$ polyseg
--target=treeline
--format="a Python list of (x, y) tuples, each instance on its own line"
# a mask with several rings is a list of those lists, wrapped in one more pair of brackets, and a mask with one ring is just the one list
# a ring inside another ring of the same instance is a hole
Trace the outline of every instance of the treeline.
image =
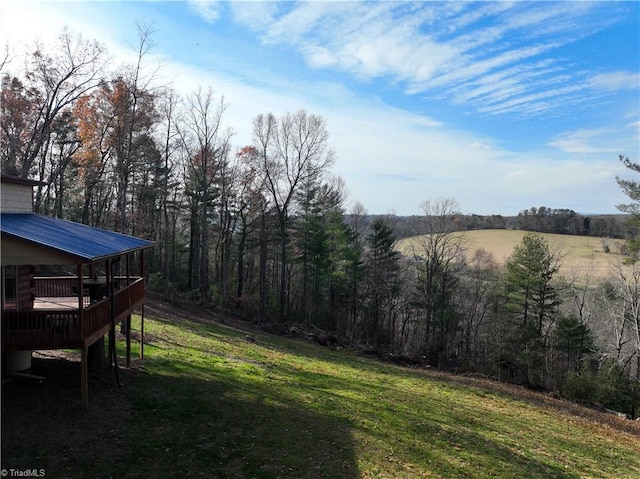
[[(418, 232), (426, 232), (410, 256), (402, 256), (395, 248), (398, 224), (392, 217), (371, 217), (358, 202), (348, 212), (344, 182), (330, 173), (334, 158), (324, 118), (304, 111), (283, 114), (259, 113), (250, 121), (253, 133), (252, 144), (233, 147), (233, 129), (225, 123), (226, 102), (211, 89), (200, 89), (183, 98), (167, 85), (159, 86), (148, 63), (149, 31), (141, 30), (137, 62), (114, 71), (107, 69), (107, 53), (102, 46), (64, 31), (57, 45), (38, 46), (24, 58), (27, 70), (9, 73), (10, 62), (2, 68), (0, 161), (3, 173), (40, 180), (46, 183), (35, 190), (35, 207), (42, 213), (151, 239), (156, 247), (146, 256), (149, 285), (171, 299), (184, 294), (204, 307), (216, 307), (275, 329), (306, 331), (325, 343), (345, 343), (389, 358), (473, 371), (505, 380), (564, 392), (571, 397), (634, 413), (640, 390), (640, 313), (634, 305), (640, 304), (640, 274), (619, 273), (597, 284), (591, 278), (560, 281), (557, 273), (562, 256), (536, 235), (527, 235), (503, 269), (484, 251), (467, 256), (461, 216), (453, 199), (423, 202), (423, 215), (413, 218)], [(480, 225), (480, 217), (469, 217)]]
[[(466, 231), (484, 229), (515, 229), (535, 232), (591, 236), (601, 238), (627, 238), (637, 233), (637, 227), (629, 224), (627, 215), (592, 215), (586, 216), (569, 209), (557, 209), (541, 206), (523, 210), (516, 216), (464, 214), (458, 214), (455, 219), (455, 228), (460, 231)], [(424, 225), (420, 216), (392, 216), (398, 238), (403, 238), (430, 233), (423, 230)]]
[(518, 229), (529, 231), (548, 233), (591, 236), (609, 238), (624, 238), (636, 232), (629, 223), (625, 215), (602, 215), (584, 216), (570, 209), (557, 209), (541, 206), (522, 211), (518, 214), (516, 224)]

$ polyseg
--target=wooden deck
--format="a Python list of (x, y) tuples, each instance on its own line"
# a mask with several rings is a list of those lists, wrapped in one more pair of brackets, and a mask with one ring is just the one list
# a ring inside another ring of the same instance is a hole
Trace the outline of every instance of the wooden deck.
[(57, 288), (58, 294), (69, 294), (65, 296), (35, 296), (32, 310), (24, 311), (16, 311), (6, 310), (2, 312), (1, 330), (2, 338), (2, 349), (7, 351), (45, 349), (84, 349), (107, 333), (111, 327), (112, 307), (116, 325), (120, 323), (144, 303), (144, 278), (131, 279), (130, 283), (115, 291), (113, 298), (107, 298), (88, 304), (88, 298), (84, 298), (81, 305), (79, 297), (71, 295), (72, 291), (68, 288)]
[(33, 309), (35, 310), (64, 311), (78, 309), (80, 306), (78, 297), (44, 297), (40, 298), (35, 298)]

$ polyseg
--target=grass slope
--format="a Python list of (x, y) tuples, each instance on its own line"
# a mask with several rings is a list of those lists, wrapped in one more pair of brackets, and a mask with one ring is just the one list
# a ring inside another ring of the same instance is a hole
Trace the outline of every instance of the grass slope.
[[(605, 253), (602, 239), (593, 237), (542, 233), (538, 233), (549, 243), (551, 247), (560, 251), (562, 255), (561, 273), (569, 279), (575, 276), (582, 277), (589, 276), (601, 278), (610, 274), (613, 266), (620, 264), (622, 257), (618, 252), (625, 241), (618, 239), (607, 239), (606, 243), (612, 253)], [(475, 251), (481, 248), (491, 253), (496, 261), (501, 265), (505, 263), (508, 258), (527, 232), (520, 230), (509, 230), (492, 229), (488, 230), (476, 230), (463, 232), (466, 242), (467, 253), (470, 258)], [(419, 253), (420, 236), (401, 239), (397, 245), (398, 250), (405, 254)]]
[[(146, 358), (127, 387), (107, 394), (126, 397), (126, 404), (97, 411), (95, 392), (90, 412), (75, 411), (73, 421), (59, 414), (34, 416), (37, 430), (29, 440), (19, 440), (3, 428), (3, 467), (44, 467), (48, 477), (213, 478), (548, 478), (640, 478), (640, 435), (633, 424), (530, 392), (489, 382), (405, 368), (293, 340), (255, 332), (249, 342), (245, 332), (218, 324), (161, 314), (151, 309), (150, 318), (145, 323), (147, 335)], [(73, 439), (93, 426), (94, 439)], [(111, 418), (99, 428), (93, 423), (102, 417)], [(32, 406), (24, 406), (23, 414), (35, 414)], [(3, 406), (3, 420), (11, 415)], [(49, 447), (42, 440), (50, 435)], [(100, 450), (90, 447), (99, 442)]]

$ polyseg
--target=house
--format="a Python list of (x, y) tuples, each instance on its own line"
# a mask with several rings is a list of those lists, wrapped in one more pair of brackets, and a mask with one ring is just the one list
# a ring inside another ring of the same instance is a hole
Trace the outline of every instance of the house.
[[(42, 184), (32, 180), (0, 176), (1, 285), (2, 318), (0, 322), (4, 370), (18, 371), (30, 368), (32, 351), (44, 349), (79, 349), (81, 353), (81, 374), (82, 406), (88, 409), (88, 364), (90, 351), (104, 355), (104, 336), (109, 334), (110, 352), (115, 353), (115, 326), (125, 321), (130, 326), (131, 314), (140, 309), (143, 318), (140, 334), (140, 354), (143, 354), (144, 298), (144, 251), (154, 244), (149, 241), (81, 224), (33, 213), (33, 187)], [(130, 365), (131, 349), (131, 327), (126, 327), (126, 361)], [(109, 354), (110, 359), (117, 371), (116, 355)]]

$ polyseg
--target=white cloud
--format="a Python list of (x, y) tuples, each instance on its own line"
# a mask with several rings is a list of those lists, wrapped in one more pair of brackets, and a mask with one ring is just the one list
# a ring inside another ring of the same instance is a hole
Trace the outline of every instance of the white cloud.
[(616, 147), (607, 145), (604, 143), (610, 141), (610, 131), (604, 130), (592, 130), (584, 129), (570, 132), (566, 132), (556, 136), (553, 140), (547, 143), (550, 146), (561, 150), (568, 153), (586, 154), (603, 153), (614, 153), (618, 151)]
[(484, 143), (482, 143), (478, 141), (473, 141), (469, 146), (469, 148), (474, 149), (479, 149), (490, 150), (491, 148), (492, 147)]
[(530, 171), (525, 169), (526, 170), (519, 170), (511, 171), (506, 175), (505, 175), (507, 179), (511, 180), (528, 176), (530, 173)]
[(598, 74), (590, 78), (587, 83), (589, 87), (599, 90), (608, 90), (612, 91), (623, 90), (636, 90), (640, 89), (640, 74), (636, 73), (621, 71), (613, 72)]
[(275, 16), (279, 9), (278, 2), (260, 1), (234, 1), (230, 3), (234, 21), (243, 26), (251, 29), (260, 31), (269, 27), (274, 21)]
[(309, 64), (313, 68), (325, 68), (330, 67), (336, 64), (337, 60), (331, 52), (325, 48), (313, 45), (310, 45), (304, 49), (305, 55)]
[(629, 129), (635, 132), (635, 136), (638, 141), (640, 141), (640, 120), (629, 123), (629, 124), (626, 125)]
[(221, 6), (218, 0), (189, 0), (188, 4), (191, 9), (208, 23), (215, 23), (220, 17), (220, 12)]

